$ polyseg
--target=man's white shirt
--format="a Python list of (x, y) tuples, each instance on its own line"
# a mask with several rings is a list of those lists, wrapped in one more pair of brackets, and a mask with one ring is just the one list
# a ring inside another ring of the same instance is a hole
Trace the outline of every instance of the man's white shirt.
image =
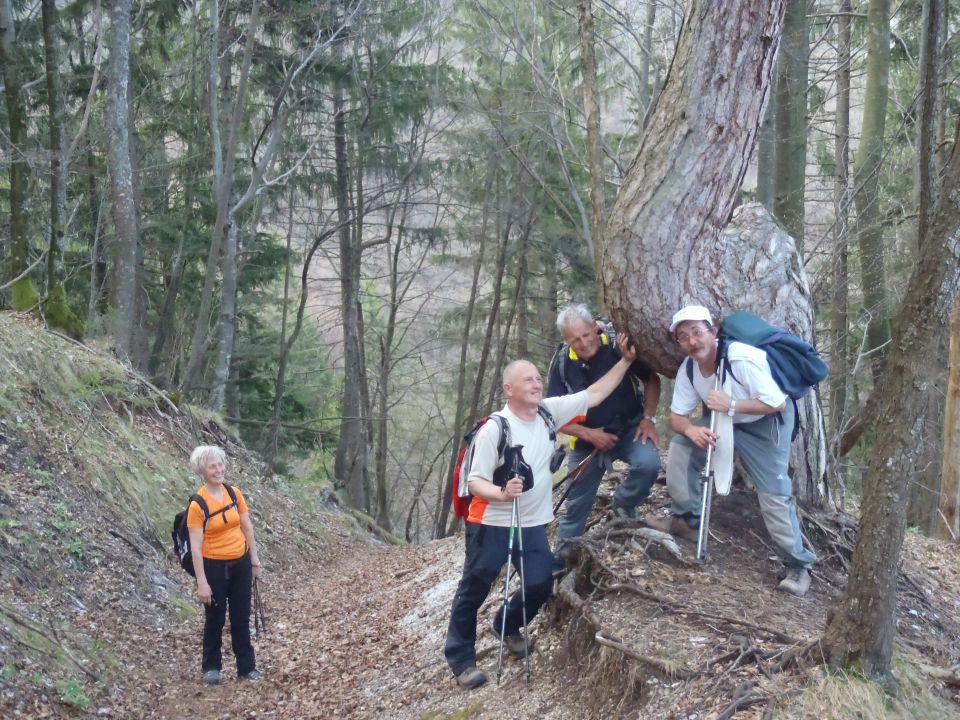
[[(765, 351), (746, 344), (734, 341), (727, 344), (727, 356), (734, 377), (729, 380), (729, 394), (735, 401), (757, 399), (772, 407), (778, 407), (786, 401), (787, 397), (773, 379)], [(690, 415), (715, 387), (715, 372), (705, 378), (701, 373), (698, 363), (688, 358), (693, 367), (693, 384), (688, 378), (686, 370), (682, 364), (677, 375), (670, 410), (674, 413), (685, 416)], [(735, 413), (733, 420), (734, 424), (754, 422), (764, 416)]]
[[(520, 506), (521, 526), (528, 527), (546, 524), (553, 520), (552, 501), (552, 475), (549, 468), (549, 462), (554, 450), (545, 421), (538, 414), (533, 420), (527, 421), (520, 418), (506, 406), (496, 414), (504, 416), (509, 424), (512, 445), (523, 445), (522, 454), (524, 459), (533, 471), (534, 486), (520, 496)], [(494, 471), (503, 463), (496, 453), (499, 440), (499, 426), (493, 419), (484, 424), (477, 434), (474, 454), (467, 482), (477, 479), (492, 481)], [(544, 398), (542, 403), (551, 414), (559, 428), (587, 414), (587, 395), (585, 390), (571, 395)], [(511, 525), (512, 502), (488, 502), (481, 520), (482, 524), (506, 527)]]

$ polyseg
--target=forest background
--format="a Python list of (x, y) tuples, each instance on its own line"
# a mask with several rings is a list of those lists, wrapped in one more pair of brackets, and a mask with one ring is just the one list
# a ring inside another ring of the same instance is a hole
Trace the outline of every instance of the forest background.
[[(681, 32), (703, 2), (450, 2), (427, 0), (333, 2), (184, 0), (0, 1), (0, 56), (5, 102), (0, 110), (0, 199), (3, 307), (39, 313), (52, 329), (105, 345), (176, 399), (204, 405), (238, 427), (245, 441), (302, 484), (338, 494), (384, 529), (416, 542), (450, 533), (449, 486), (459, 438), (474, 419), (499, 405), (499, 373), (510, 358), (529, 357), (545, 370), (559, 337), (553, 324), (559, 305), (580, 300), (603, 312), (598, 281), (602, 223), (640, 150), (668, 162), (671, 148), (644, 147), (645, 135), (664, 87), (689, 59), (675, 53)], [(842, 507), (860, 497), (862, 473), (877, 443), (877, 430), (862, 420), (881, 378), (896, 318), (938, 211), (958, 112), (956, 10), (940, 0), (786, 1), (772, 81), (760, 89), (766, 104), (738, 203), (759, 202), (794, 239), (810, 290), (816, 342), (834, 370), (819, 391), (826, 423), (826, 460), (805, 498)], [(923, 383), (915, 387), (922, 425), (913, 425), (907, 522), (922, 532), (957, 539), (956, 435), (946, 424), (950, 309), (953, 293), (926, 298), (940, 308)]]

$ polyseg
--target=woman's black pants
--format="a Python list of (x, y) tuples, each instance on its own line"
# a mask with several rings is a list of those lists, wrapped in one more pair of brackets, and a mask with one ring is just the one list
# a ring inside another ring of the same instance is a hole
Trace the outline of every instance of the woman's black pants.
[(252, 580), (252, 567), (249, 553), (236, 560), (213, 560), (204, 558), (204, 571), (212, 592), (211, 604), (205, 606), (205, 619), (202, 650), (202, 671), (222, 669), (222, 635), (226, 617), (229, 609), (232, 648), (235, 656), (238, 676), (256, 669), (254, 649), (251, 642), (249, 621), (251, 610)]

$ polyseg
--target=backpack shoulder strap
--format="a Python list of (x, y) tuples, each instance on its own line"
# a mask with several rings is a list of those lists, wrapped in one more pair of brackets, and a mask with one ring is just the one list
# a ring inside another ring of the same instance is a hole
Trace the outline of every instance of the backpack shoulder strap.
[(571, 350), (569, 346), (565, 343), (563, 343), (557, 355), (558, 371), (562, 385), (566, 389), (567, 395), (573, 392), (567, 380), (566, 376), (567, 362), (570, 356)]
[(203, 514), (205, 519), (209, 516), (209, 510), (208, 506), (206, 502), (202, 496), (198, 494), (194, 494), (189, 497), (188, 503), (188, 511), (190, 502), (196, 502), (200, 508)]
[(203, 515), (203, 528), (205, 531), (206, 524), (210, 517), (209, 508), (203, 497), (197, 493), (190, 495), (187, 506), (187, 512), (185, 516), (184, 523), (186, 523), (186, 517), (189, 513), (189, 509), (190, 503), (195, 502), (199, 507)]
[(538, 405), (538, 414), (543, 420), (547, 426), (551, 443), (555, 443), (557, 432), (557, 424), (552, 414), (542, 403)]
[(498, 457), (502, 457), (505, 449), (507, 445), (511, 444), (510, 424), (506, 417), (498, 413), (492, 413), (490, 417), (496, 422), (500, 431), (497, 447)]
[(224, 486), (231, 500), (231, 504), (236, 505), (237, 501), (236, 491), (234, 487), (224, 482)]

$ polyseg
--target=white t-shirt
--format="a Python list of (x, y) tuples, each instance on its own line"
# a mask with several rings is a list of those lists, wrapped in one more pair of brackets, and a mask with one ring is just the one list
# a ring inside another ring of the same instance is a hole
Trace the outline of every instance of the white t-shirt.
[[(778, 407), (786, 401), (787, 397), (773, 379), (765, 351), (740, 342), (730, 342), (727, 347), (727, 355), (733, 377), (729, 379), (728, 394), (735, 400), (757, 399), (772, 407)], [(689, 380), (683, 364), (677, 375), (670, 411), (685, 416), (692, 413), (715, 386), (715, 372), (706, 377), (702, 376), (698, 363), (690, 360), (693, 366), (693, 385)], [(735, 413), (733, 423), (750, 423), (764, 416)]]
[[(522, 528), (546, 524), (553, 520), (552, 501), (552, 475), (549, 468), (549, 462), (554, 450), (545, 421), (538, 414), (531, 422), (520, 419), (506, 406), (499, 412), (509, 423), (511, 444), (522, 446), (522, 454), (525, 461), (532, 469), (535, 485), (520, 496), (520, 519)], [(499, 425), (491, 419), (477, 433), (474, 454), (467, 483), (477, 478), (492, 481), (495, 469), (503, 463), (498, 456)], [(586, 415), (587, 407), (586, 390), (570, 395), (544, 398), (542, 403), (552, 415), (558, 428)], [(468, 521), (507, 528), (511, 524), (512, 502), (489, 502), (475, 496), (471, 503)]]

